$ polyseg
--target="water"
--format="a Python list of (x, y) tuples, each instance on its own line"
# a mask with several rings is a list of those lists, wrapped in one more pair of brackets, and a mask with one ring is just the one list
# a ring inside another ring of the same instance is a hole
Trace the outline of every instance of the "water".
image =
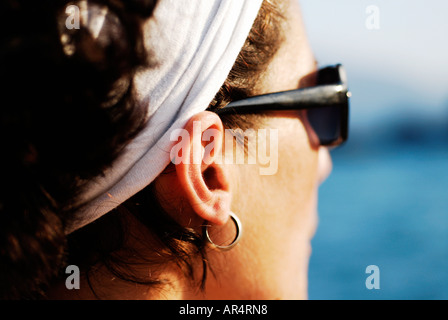
[[(321, 186), (319, 206), (319, 227), (313, 242), (313, 251), (310, 262), (309, 279), (309, 299), (448, 299), (448, 142), (430, 144), (395, 144), (384, 147), (366, 148), (360, 151), (355, 147), (342, 148), (333, 152), (334, 169), (331, 177)], [(380, 290), (367, 290), (365, 283), (368, 276), (365, 272), (368, 265), (377, 265), (380, 270)]]

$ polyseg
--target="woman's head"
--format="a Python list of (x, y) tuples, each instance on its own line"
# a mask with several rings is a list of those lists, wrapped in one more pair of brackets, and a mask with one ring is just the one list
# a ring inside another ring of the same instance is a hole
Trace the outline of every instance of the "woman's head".
[[(206, 283), (205, 297), (215, 299), (237, 298), (280, 299), (307, 298), (307, 268), (310, 251), (310, 241), (317, 225), (317, 188), (331, 171), (331, 162), (327, 149), (322, 147), (307, 118), (305, 111), (279, 111), (248, 117), (249, 126), (238, 126), (246, 130), (250, 127), (254, 132), (247, 134), (246, 141), (263, 130), (268, 131), (267, 150), (272, 161), (278, 156), (277, 170), (262, 174), (260, 168), (267, 167), (259, 153), (262, 141), (258, 138), (256, 164), (248, 164), (248, 153), (243, 164), (236, 164), (232, 160), (229, 165), (220, 165), (213, 162), (209, 165), (178, 165), (173, 173), (168, 172), (157, 179), (155, 184), (166, 210), (186, 225), (198, 225), (204, 220), (212, 222), (210, 228), (211, 238), (218, 243), (229, 243), (235, 235), (235, 227), (231, 220), (227, 220), (229, 209), (237, 214), (244, 229), (244, 235), (238, 245), (228, 252), (211, 251), (207, 258), (217, 276)], [(305, 86), (312, 86), (315, 80), (312, 76), (316, 70), (316, 64), (305, 34), (297, 1), (286, 1), (281, 3), (281, 18), (277, 16), (279, 29), (277, 34), (281, 42), (257, 80), (256, 89), (250, 94), (259, 94), (296, 89)], [(189, 124), (200, 123), (203, 133), (210, 129), (225, 130), (220, 125), (220, 119), (212, 114), (202, 113), (192, 118)], [(222, 132), (223, 137), (215, 148), (228, 155), (227, 146), (233, 143)], [(187, 125), (186, 129), (194, 136), (193, 128)], [(197, 298), (202, 296), (190, 292), (190, 297)], [(177, 214), (179, 206), (184, 208), (181, 215)], [(268, 139), (273, 134), (278, 139)]]
[[(57, 23), (51, 24), (41, 31), (43, 40), (35, 44), (41, 51), (47, 41), (55, 45), (24, 68), (22, 74), (37, 69), (39, 75), (44, 73), (38, 66), (51, 70), (52, 96), (44, 93), (48, 83), (40, 83), (34, 90), (39, 102), (50, 100), (41, 110), (32, 109), (28, 96), (17, 114), (11, 111), (2, 114), (2, 122), (9, 124), (8, 133), (17, 125), (25, 127), (21, 143), (9, 146), (12, 155), (5, 160), (16, 170), (10, 180), (14, 188), (6, 193), (15, 195), (10, 202), (2, 199), (2, 212), (16, 227), (2, 224), (2, 255), (9, 256), (5, 268), (26, 263), (27, 259), (39, 266), (29, 278), (37, 280), (35, 290), (53, 273), (44, 274), (43, 269), (56, 270), (65, 263), (64, 256), (68, 253), (70, 263), (79, 265), (86, 278), (79, 296), (93, 297), (88, 282), (100, 298), (156, 298), (160, 297), (193, 298), (293, 298), (306, 296), (306, 274), (310, 240), (316, 225), (316, 201), (318, 184), (328, 173), (330, 164), (327, 152), (321, 148), (304, 112), (277, 112), (260, 115), (218, 117), (213, 111), (234, 100), (253, 95), (312, 85), (315, 62), (305, 36), (297, 3), (293, 0), (264, 2), (249, 36), (231, 72), (207, 111), (199, 113), (190, 118), (185, 128), (193, 140), (211, 128), (223, 138), (216, 141), (213, 155), (227, 152), (225, 130), (229, 128), (278, 130), (278, 140), (269, 140), (278, 147), (278, 166), (273, 175), (260, 176), (259, 164), (224, 164), (214, 161), (199, 164), (171, 164), (146, 188), (112, 212), (69, 236), (67, 251), (63, 232), (65, 208), (70, 206), (87, 181), (103, 172), (118, 156), (144, 125), (133, 100), (134, 94), (131, 79), (142, 68), (154, 68), (142, 49), (140, 27), (154, 9), (155, 2), (144, 3), (144, 11), (133, 2), (97, 1), (111, 9), (110, 30), (117, 28), (121, 31), (103, 34), (105, 47), (96, 47), (88, 34), (81, 33), (74, 38), (76, 51), (74, 56), (68, 56), (63, 45), (54, 43), (61, 35)], [(202, 227), (207, 220), (211, 239), (217, 242), (234, 237), (235, 230), (229, 218), (229, 210), (235, 212), (242, 222), (244, 235), (240, 243), (228, 252), (213, 251), (204, 240)], [(1, 45), (26, 55), (15, 64), (28, 57), (20, 46), (16, 48), (10, 42), (30, 36), (26, 28)], [(11, 3), (8, 12), (25, 12), (26, 4), (15, 8)], [(16, 206), (12, 211), (14, 200), (28, 199), (25, 207)], [(21, 174), (28, 188), (19, 187), (16, 172)], [(54, 10), (48, 14), (54, 18), (64, 7), (49, 6)], [(68, 74), (73, 75), (68, 85), (57, 80)], [(2, 54), (2, 70), (12, 58)], [(21, 91), (17, 81), (12, 82), (11, 90)], [(193, 123), (200, 123), (201, 131), (194, 131)], [(50, 52), (58, 59), (45, 60)], [(198, 280), (204, 290), (196, 291)], [(70, 295), (63, 286), (59, 293)], [(56, 143), (55, 134), (65, 141)], [(34, 131), (43, 132), (34, 138)], [(244, 147), (235, 144), (234, 150)], [(31, 272), (23, 267), (23, 273)]]

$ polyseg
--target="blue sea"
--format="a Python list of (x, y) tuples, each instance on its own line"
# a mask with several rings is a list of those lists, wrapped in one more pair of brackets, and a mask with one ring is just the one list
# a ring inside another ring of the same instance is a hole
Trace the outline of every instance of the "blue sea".
[[(309, 296), (310, 300), (321, 299), (448, 299), (448, 139), (428, 142), (412, 141), (412, 137), (404, 142), (389, 143), (385, 140), (371, 144), (362, 142), (347, 145), (333, 151), (333, 173), (321, 187), (319, 197), (319, 226), (314, 239), (309, 271)], [(379, 266), (379, 289), (367, 289), (366, 284), (367, 277), (366, 268), (371, 265)]]

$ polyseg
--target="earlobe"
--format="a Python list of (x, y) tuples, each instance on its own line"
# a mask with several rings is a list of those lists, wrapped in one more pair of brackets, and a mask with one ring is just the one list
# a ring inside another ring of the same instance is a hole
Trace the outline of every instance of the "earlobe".
[(183, 155), (181, 155), (189, 161), (181, 161), (175, 165), (179, 183), (192, 209), (198, 216), (212, 224), (221, 225), (225, 224), (229, 218), (230, 211), (231, 197), (228, 180), (228, 176), (223, 166), (221, 159), (221, 155), (224, 133), (224, 129), (220, 118), (215, 113), (204, 111), (192, 117), (184, 128), (187, 133), (188, 131), (189, 141), (184, 141), (182, 149)]

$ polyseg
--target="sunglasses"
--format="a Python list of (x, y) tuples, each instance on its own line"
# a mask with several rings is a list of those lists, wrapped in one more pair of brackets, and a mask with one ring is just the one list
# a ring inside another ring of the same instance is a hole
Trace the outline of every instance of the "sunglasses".
[(312, 87), (308, 87), (295, 90), (273, 93), (250, 97), (245, 99), (232, 102), (215, 112), (220, 115), (241, 114), (255, 113), (265, 111), (288, 110), (307, 110), (307, 117), (313, 129), (319, 138), (320, 145), (331, 147), (338, 146), (347, 140), (348, 136), (348, 125), (350, 92), (348, 90), (345, 71), (342, 65), (336, 65), (322, 68), (317, 71), (317, 85)]

